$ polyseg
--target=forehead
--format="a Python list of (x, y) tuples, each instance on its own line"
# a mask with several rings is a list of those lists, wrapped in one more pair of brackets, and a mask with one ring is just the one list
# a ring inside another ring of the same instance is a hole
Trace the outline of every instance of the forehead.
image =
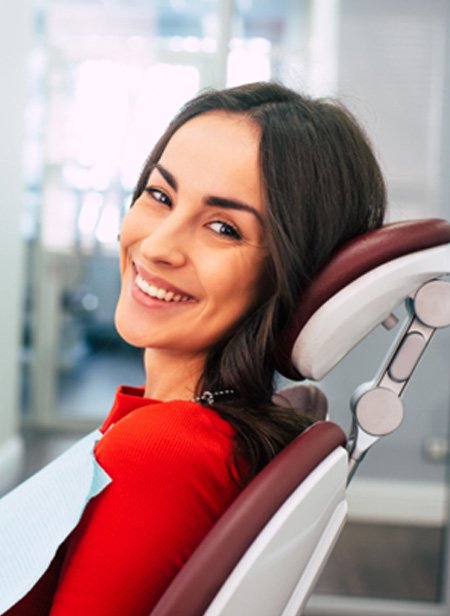
[(167, 144), (161, 157), (161, 161), (166, 160), (180, 161), (189, 159), (192, 163), (209, 161), (213, 167), (213, 164), (225, 164), (233, 168), (242, 164), (247, 172), (257, 171), (259, 174), (259, 157), (260, 129), (258, 125), (243, 114), (220, 111), (211, 111), (195, 117), (184, 124), (174, 133)]
[(237, 112), (230, 112), (222, 110), (212, 110), (198, 115), (187, 121), (179, 127), (169, 141), (169, 143), (188, 135), (192, 137), (195, 134), (202, 134), (206, 137), (210, 132), (224, 136), (228, 134), (230, 139), (243, 143), (248, 142), (259, 144), (260, 136), (260, 127), (256, 122), (243, 113)]

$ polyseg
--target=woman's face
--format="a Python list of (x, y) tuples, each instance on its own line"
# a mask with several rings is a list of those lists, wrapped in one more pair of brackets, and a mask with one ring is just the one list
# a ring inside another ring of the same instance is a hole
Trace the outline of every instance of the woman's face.
[(121, 233), (121, 266), (122, 288), (116, 312), (116, 325), (121, 336), (131, 344), (140, 347), (159, 349), (203, 357), (211, 347), (226, 335), (255, 304), (260, 296), (262, 272), (267, 253), (264, 230), (264, 212), (259, 163), (260, 128), (241, 115), (216, 111), (201, 115), (187, 122), (173, 135), (159, 161), (150, 173), (145, 189), (126, 216)]

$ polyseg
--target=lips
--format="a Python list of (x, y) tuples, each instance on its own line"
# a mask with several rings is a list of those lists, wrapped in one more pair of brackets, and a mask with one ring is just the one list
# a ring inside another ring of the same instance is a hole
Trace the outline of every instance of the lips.
[(194, 297), (188, 294), (181, 289), (158, 277), (151, 275), (138, 265), (134, 263), (134, 267), (136, 271), (135, 284), (141, 291), (151, 298), (154, 299), (169, 303), (190, 302), (196, 301)]

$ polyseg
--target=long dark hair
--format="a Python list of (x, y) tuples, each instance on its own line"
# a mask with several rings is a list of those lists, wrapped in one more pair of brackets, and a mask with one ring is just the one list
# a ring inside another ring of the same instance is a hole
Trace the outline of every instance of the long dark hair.
[(311, 422), (304, 413), (280, 407), (273, 403), (275, 364), (275, 346), (278, 335), (291, 314), (295, 303), (301, 300), (301, 293), (337, 247), (352, 237), (381, 225), (385, 213), (386, 192), (381, 172), (366, 136), (352, 115), (338, 101), (306, 97), (277, 83), (254, 83), (229, 89), (206, 91), (185, 105), (171, 123), (150, 154), (134, 192), (133, 201), (141, 195), (152, 167), (160, 158), (171, 136), (188, 120), (203, 113), (219, 110), (243, 115), (260, 126), (260, 168), (264, 191), (267, 220), (267, 238), (270, 254), (265, 274), (265, 294), (255, 308), (241, 320), (231, 334), (210, 350), (197, 392), (233, 389), (236, 395), (216, 398), (213, 408), (236, 428), (236, 457), (245, 461), (246, 479), (250, 478)]

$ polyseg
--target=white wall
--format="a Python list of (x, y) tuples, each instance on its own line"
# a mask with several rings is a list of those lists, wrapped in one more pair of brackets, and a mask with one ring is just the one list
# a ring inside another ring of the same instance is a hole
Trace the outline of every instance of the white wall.
[(19, 361), (20, 324), (22, 317), (21, 295), (23, 286), (22, 279), (22, 249), (20, 237), (20, 220), (23, 196), (22, 149), (26, 92), (26, 63), (30, 37), (31, 8), (29, 0), (17, 0), (0, 4), (0, 78), (1, 82), (0, 115), (0, 277), (1, 285), (0, 324), (0, 492), (4, 491), (14, 481), (22, 455), (22, 442), (18, 434), (19, 413), (18, 408)]

